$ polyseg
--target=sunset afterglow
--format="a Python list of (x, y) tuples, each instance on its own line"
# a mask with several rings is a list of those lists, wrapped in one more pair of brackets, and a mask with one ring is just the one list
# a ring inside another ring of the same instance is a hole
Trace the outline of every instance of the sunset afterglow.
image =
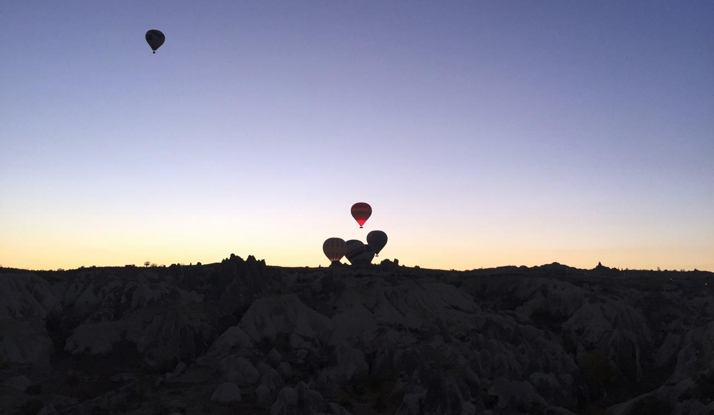
[[(428, 268), (459, 269), (558, 262), (586, 269), (601, 263), (617, 268), (714, 270), (714, 3), (708, 2), (346, 2), (48, 2), (4, 2), (0, 16), (0, 232), (0, 266), (45, 269), (134, 264), (213, 263), (231, 255), (253, 256), (279, 266), (327, 266), (321, 243), (328, 237), (364, 240), (370, 230), (385, 230), (390, 240), (379, 257)], [(350, 215), (352, 203), (367, 201), (374, 211), (362, 230)], [(146, 30), (160, 27), (167, 41), (154, 55), (144, 40)]]

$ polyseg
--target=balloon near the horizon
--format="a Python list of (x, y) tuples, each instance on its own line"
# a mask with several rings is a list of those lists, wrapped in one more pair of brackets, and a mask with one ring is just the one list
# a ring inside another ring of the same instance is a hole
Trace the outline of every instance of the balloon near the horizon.
[(145, 37), (146, 41), (151, 48), (155, 55), (156, 50), (160, 48), (165, 41), (165, 35), (161, 31), (152, 29), (146, 32)]
[(359, 259), (361, 261), (360, 264), (362, 264), (366, 265), (371, 264), (375, 256), (375, 251), (373, 247), (371, 245), (367, 244), (366, 246), (365, 244), (365, 250), (362, 255)]
[(370, 205), (364, 202), (360, 202), (354, 204), (351, 209), (351, 213), (353, 217), (357, 222), (362, 229), (364, 224), (371, 215), (372, 209)]
[(345, 256), (352, 265), (365, 265), (370, 264), (374, 256), (374, 252), (373, 248), (368, 245), (363, 244), (360, 240), (350, 240), (346, 242), (345, 249)]
[(323, 244), (323, 252), (331, 262), (335, 262), (339, 261), (345, 254), (345, 241), (340, 238), (332, 237), (334, 238), (328, 238)]
[(386, 244), (388, 240), (388, 238), (385, 232), (379, 230), (375, 230), (370, 232), (367, 236), (367, 241), (369, 245), (373, 248), (377, 257), (380, 252)]

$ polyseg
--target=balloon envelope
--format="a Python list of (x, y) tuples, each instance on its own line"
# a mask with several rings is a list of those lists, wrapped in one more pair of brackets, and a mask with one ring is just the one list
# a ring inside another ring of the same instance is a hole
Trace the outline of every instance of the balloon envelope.
[(353, 258), (360, 253), (361, 253), (364, 248), (364, 244), (358, 240), (347, 240), (345, 246), (345, 257), (351, 262), (352, 262), (351, 258)]
[(335, 262), (340, 260), (344, 256), (345, 252), (345, 241), (340, 238), (332, 237), (334, 238), (328, 238), (323, 244), (323, 252), (331, 262)]
[(375, 230), (370, 232), (367, 236), (367, 241), (369, 245), (373, 247), (375, 252), (377, 256), (387, 243), (388, 238), (385, 232), (379, 230)]
[(165, 36), (161, 31), (152, 29), (146, 32), (145, 37), (147, 42), (154, 52), (163, 44), (165, 40)]
[(361, 228), (362, 228), (367, 219), (371, 216), (372, 210), (371, 206), (368, 204), (363, 202), (359, 202), (354, 204), (351, 209), (351, 213), (354, 219), (357, 221)]
[(360, 265), (366, 265), (371, 264), (371, 263), (375, 256), (375, 251), (373, 247), (369, 245), (365, 245), (365, 249), (361, 255), (357, 258), (355, 258), (356, 263)]
[(361, 241), (357, 240), (350, 240), (346, 242), (345, 255), (349, 262), (353, 265), (365, 265), (371, 263), (374, 256), (374, 252), (373, 248), (368, 245), (364, 245)]

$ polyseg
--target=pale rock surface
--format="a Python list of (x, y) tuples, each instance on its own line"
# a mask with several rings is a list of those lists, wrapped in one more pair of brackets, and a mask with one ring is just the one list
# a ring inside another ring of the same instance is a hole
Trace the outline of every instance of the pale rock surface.
[(290, 415), (297, 414), (298, 395), (296, 390), (290, 387), (284, 387), (280, 392), (276, 400), (271, 407), (270, 411), (270, 415)]
[(547, 402), (541, 397), (529, 383), (520, 381), (510, 381), (504, 378), (497, 378), (489, 389), (489, 393), (499, 397), (498, 404), (498, 408), (503, 409), (507, 407), (528, 405), (534, 403), (547, 406)]
[(261, 378), (259, 371), (254, 367), (252, 363), (243, 357), (235, 355), (230, 355), (221, 360), (220, 365), (221, 370), (229, 381), (239, 384), (248, 383), (257, 385)]
[(266, 356), (266, 360), (272, 367), (276, 367), (281, 361), (282, 359), (282, 355), (274, 348), (270, 350), (270, 351)]
[(186, 371), (187, 367), (186, 363), (182, 362), (179, 362), (172, 373), (172, 378), (176, 378), (183, 374)]
[(691, 377), (703, 370), (714, 370), (714, 322), (711, 322), (704, 326), (695, 328), (688, 332), (683, 341), (679, 352), (677, 356), (677, 362), (674, 372), (667, 383), (677, 382)]
[(22, 364), (29, 364), (36, 365), (48, 363), (50, 357), (54, 350), (53, 344), (47, 333), (44, 323), (39, 317), (33, 317), (29, 318), (0, 318), (0, 361), (12, 362)]
[(59, 415), (53, 404), (45, 404), (39, 412), (37, 412), (37, 415)]
[(278, 364), (277, 370), (281, 377), (281, 378), (285, 380), (291, 377), (292, 377), (292, 368), (290, 364), (286, 362), (282, 362)]
[(239, 387), (233, 383), (227, 382), (218, 386), (211, 396), (211, 400), (226, 403), (233, 402), (237, 402), (241, 400), (241, 395)]
[(265, 408), (271, 408), (274, 401), (273, 397), (273, 393), (268, 386), (262, 384), (257, 387), (255, 391), (256, 395), (256, 403), (258, 407)]
[(111, 350), (114, 345), (121, 340), (123, 331), (117, 329), (115, 324), (97, 323), (95, 324), (85, 324), (77, 327), (71, 336), (67, 339), (64, 350), (74, 354), (88, 353), (91, 354), (104, 354)]
[(271, 399), (276, 399), (278, 392), (284, 387), (284, 382), (278, 373), (275, 369), (270, 368), (262, 375), (260, 384), (267, 387), (271, 394)]
[(253, 347), (253, 342), (250, 336), (238, 326), (232, 326), (225, 331), (220, 337), (213, 342), (207, 354), (210, 355), (225, 355), (236, 349), (250, 348)]
[(294, 334), (309, 342), (316, 341), (326, 342), (329, 334), (333, 328), (333, 323), (326, 317), (309, 308), (294, 294), (288, 294), (280, 296), (263, 298), (255, 301), (240, 321), (239, 325), (254, 341), (258, 342), (264, 339), (274, 340), (278, 334), (285, 335)]
[(346, 344), (341, 344), (335, 348), (334, 357), (336, 361), (336, 366), (327, 369), (322, 372), (319, 379), (322, 384), (328, 385), (351, 380), (354, 377), (368, 371), (369, 367), (367, 363), (363, 352), (357, 349), (353, 348)]
[(52, 290), (50, 284), (45, 280), (35, 275), (19, 274), (4, 274), (0, 280), (0, 318), (30, 318), (32, 317), (45, 318), (51, 313), (55, 313), (61, 311), (61, 303)]

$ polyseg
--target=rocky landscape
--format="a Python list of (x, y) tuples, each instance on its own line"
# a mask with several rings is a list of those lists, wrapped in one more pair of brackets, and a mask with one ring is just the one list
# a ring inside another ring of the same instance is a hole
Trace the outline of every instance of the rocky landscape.
[(535, 267), (504, 267), (463, 272), (406, 268), (389, 261), (365, 268), (274, 268), (250, 256), (245, 260), (232, 255), (221, 263), (192, 266), (96, 268), (41, 273), (0, 268), (0, 412), (10, 414), (331, 414), (554, 414), (713, 414), (714, 405), (714, 274), (706, 272), (630, 271), (598, 267), (587, 271), (556, 264)]

